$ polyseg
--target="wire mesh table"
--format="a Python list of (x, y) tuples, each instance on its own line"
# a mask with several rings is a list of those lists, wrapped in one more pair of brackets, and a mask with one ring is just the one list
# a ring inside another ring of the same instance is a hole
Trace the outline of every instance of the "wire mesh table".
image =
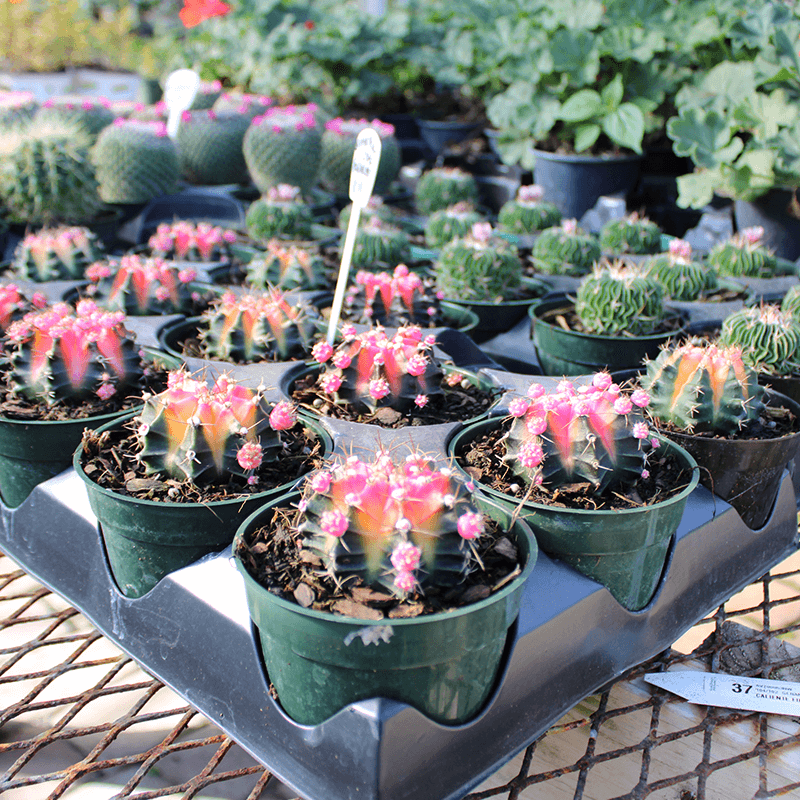
[[(671, 648), (583, 701), (541, 737), (465, 798), (612, 800), (723, 800), (800, 797), (800, 718), (729, 711), (692, 705), (642, 682), (644, 673), (678, 665), (690, 669), (732, 671), (752, 676), (800, 681), (800, 582), (800, 552), (772, 570), (699, 623)], [(0, 794), (13, 800), (137, 798), (238, 798), (250, 800), (280, 800), (295, 795), (221, 731), (97, 632), (80, 613), (17, 567), (11, 559), (0, 555)]]

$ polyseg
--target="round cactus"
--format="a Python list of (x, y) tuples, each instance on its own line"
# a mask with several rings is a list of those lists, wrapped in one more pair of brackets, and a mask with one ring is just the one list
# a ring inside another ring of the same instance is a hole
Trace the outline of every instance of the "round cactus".
[(203, 110), (212, 108), (222, 95), (222, 83), (218, 80), (212, 81), (202, 81), (193, 100), (189, 110)]
[(531, 255), (537, 272), (552, 274), (585, 275), (601, 257), (601, 247), (596, 238), (586, 233), (578, 227), (576, 219), (562, 220), (561, 225), (548, 228), (542, 231), (534, 243)]
[[(359, 220), (359, 224), (363, 225), (368, 221), (370, 217), (376, 216), (385, 222), (391, 224), (396, 220), (395, 215), (390, 207), (384, 203), (383, 198), (373, 193), (368, 200), (366, 206), (361, 209)], [(350, 217), (352, 210), (352, 204), (348, 204), (343, 207), (339, 213), (337, 221), (338, 225), (341, 230), (345, 230), (348, 228)]]
[(592, 273), (581, 280), (576, 294), (575, 311), (587, 333), (609, 335), (626, 333), (630, 335), (646, 335), (652, 332), (665, 317), (662, 288), (656, 280), (646, 275), (643, 270), (635, 265), (622, 262), (599, 263)]
[(242, 184), (249, 182), (249, 175), (243, 152), (244, 136), (251, 122), (250, 117), (234, 112), (218, 112), (209, 109), (201, 111), (183, 111), (176, 139), (181, 175), (188, 183), (202, 185)]
[(435, 167), (423, 173), (418, 182), (414, 192), (415, 204), (419, 213), (426, 214), (449, 207), (460, 201), (465, 201), (477, 204), (479, 196), (477, 181), (471, 174), (457, 168), (447, 167)]
[(21, 124), (31, 120), (40, 106), (32, 92), (22, 91), (0, 91), (0, 126), (5, 127)]
[(781, 302), (781, 311), (790, 313), (794, 319), (800, 322), (800, 285), (793, 285), (785, 294)]
[(465, 237), (471, 230), (473, 225), (484, 220), (471, 203), (463, 201), (441, 210), (436, 211), (429, 215), (424, 230), (426, 244), (430, 247), (436, 248), (446, 245), (454, 239)]
[(223, 92), (213, 105), (213, 110), (218, 113), (235, 113), (246, 116), (251, 119), (264, 113), (273, 103), (273, 99), (267, 96), (244, 93)]
[(370, 216), (364, 225), (359, 227), (355, 237), (352, 256), (352, 265), (356, 267), (369, 267), (386, 266), (393, 267), (410, 259), (410, 243), (408, 235), (401, 229), (383, 221), (379, 216)]
[(697, 261), (692, 260), (691, 244), (683, 240), (674, 239), (670, 241), (668, 252), (650, 257), (644, 263), (644, 271), (656, 279), (664, 290), (665, 297), (677, 301), (696, 301), (705, 293), (717, 288), (717, 279), (713, 270)]
[(763, 227), (757, 226), (745, 229), (731, 237), (727, 242), (723, 242), (715, 246), (708, 255), (708, 263), (720, 276), (733, 277), (771, 277), (775, 275), (777, 270), (777, 259), (774, 254), (761, 245), (764, 233)]
[(48, 303), (42, 293), (34, 292), (30, 298), (26, 297), (17, 285), (13, 283), (0, 285), (0, 332), (4, 333), (12, 323), (21, 319), (25, 314), (44, 307)]
[(113, 122), (114, 114), (111, 108), (111, 103), (105, 98), (93, 98), (76, 95), (66, 95), (47, 99), (36, 112), (34, 119), (35, 124), (65, 123), (75, 125), (85, 132), (93, 143), (104, 128)]
[(103, 256), (103, 247), (93, 232), (86, 228), (77, 226), (43, 229), (36, 233), (27, 234), (21, 241), (15, 251), (12, 263), (15, 273), (22, 278), (38, 282), (83, 279), (87, 267)]
[(661, 248), (661, 231), (657, 224), (646, 218), (640, 216), (635, 212), (624, 218), (609, 221), (603, 227), (600, 234), (600, 245), (603, 251), (617, 255), (631, 254), (642, 255), (657, 254)]
[(302, 199), (299, 187), (281, 184), (269, 188), (265, 195), (251, 204), (246, 212), (246, 226), (248, 235), (257, 242), (263, 244), (274, 238), (297, 240), (309, 240), (312, 236), (313, 214), (311, 207)]
[(248, 286), (263, 291), (273, 287), (286, 291), (295, 289), (308, 290), (325, 288), (329, 287), (328, 271), (323, 258), (315, 251), (293, 245), (285, 245), (277, 240), (268, 241), (266, 252), (255, 256), (246, 266), (246, 282)]
[(511, 233), (524, 235), (537, 233), (548, 228), (561, 224), (562, 214), (554, 203), (543, 201), (544, 191), (542, 187), (536, 184), (520, 186), (516, 198), (503, 204), (498, 213), (498, 226), (503, 230)]

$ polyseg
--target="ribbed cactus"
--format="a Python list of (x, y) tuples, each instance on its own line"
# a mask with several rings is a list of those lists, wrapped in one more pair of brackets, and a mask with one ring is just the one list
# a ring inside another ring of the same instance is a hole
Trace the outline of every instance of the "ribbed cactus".
[(663, 300), (663, 291), (660, 285), (654, 278), (647, 276), (641, 267), (623, 262), (602, 262), (595, 266), (593, 273), (582, 278), (576, 294), (575, 311), (587, 333), (605, 335), (623, 334), (634, 335), (646, 335), (653, 332), (666, 315)]
[[(378, 268), (382, 266), (394, 267), (398, 264), (409, 260), (410, 254), (410, 240), (408, 234), (400, 228), (384, 221), (377, 215), (369, 216), (364, 224), (360, 226), (356, 234), (353, 248), (351, 264), (355, 267)], [(341, 243), (344, 244), (344, 235)]]
[(105, 400), (136, 387), (143, 373), (138, 348), (124, 327), (125, 314), (101, 310), (93, 301), (82, 300), (74, 310), (64, 303), (27, 314), (8, 328), (7, 335), (10, 350), (8, 380), (13, 394), (50, 405), (96, 397)]
[(218, 80), (212, 81), (202, 81), (194, 98), (189, 110), (202, 110), (212, 108), (222, 95), (222, 83)]
[(243, 151), (251, 177), (261, 193), (266, 193), (270, 187), (282, 184), (297, 186), (305, 193), (313, 187), (317, 178), (321, 154), (321, 130), (316, 118), (316, 105), (310, 104), (306, 106), (270, 107), (265, 113), (254, 118), (244, 137)]
[(517, 397), (510, 402), (509, 409), (513, 420), (506, 440), (506, 460), (513, 472), (532, 484), (555, 488), (566, 483), (585, 481), (591, 484), (596, 494), (608, 493), (618, 487), (633, 484), (641, 477), (647, 477), (646, 466), (650, 432), (640, 410), (649, 404), (649, 396), (641, 389), (628, 394), (614, 384), (609, 373), (596, 373), (589, 384), (580, 386), (566, 379), (560, 382), (555, 390), (548, 392), (542, 384), (534, 383), (528, 388), (527, 397)]
[(347, 196), (349, 192), (350, 175), (357, 137), (362, 130), (369, 127), (376, 131), (381, 141), (381, 155), (373, 190), (376, 195), (385, 194), (398, 175), (402, 162), (400, 147), (394, 135), (394, 127), (378, 120), (354, 119), (345, 120), (339, 116), (326, 122), (322, 140), (319, 180), (321, 187), (335, 194)]
[(92, 158), (96, 168), (100, 195), (106, 203), (131, 204), (145, 203), (155, 197), (172, 193), (176, 190), (179, 174), (179, 164), (177, 150), (172, 140), (168, 137), (165, 122), (147, 122), (118, 118), (102, 131), (92, 151)]
[(461, 300), (499, 303), (504, 299), (509, 299), (521, 285), (522, 265), (516, 248), (505, 240), (494, 236), (490, 222), (475, 223), (467, 237), (454, 240), (442, 248), (439, 257), (434, 266), (436, 285), (442, 296)]
[(302, 198), (299, 187), (281, 184), (269, 188), (265, 194), (250, 205), (246, 214), (246, 227), (248, 235), (258, 243), (263, 244), (274, 238), (297, 240), (309, 240), (312, 236), (313, 213), (311, 207)]
[(386, 326), (395, 327), (411, 324), (426, 325), (438, 312), (438, 302), (440, 298), (433, 296), (425, 282), (418, 274), (409, 271), (406, 265), (401, 264), (396, 267), (393, 273), (383, 272), (376, 273), (362, 270), (356, 274), (354, 286), (349, 287), (345, 296), (344, 305), (349, 318), (355, 321), (366, 323), (376, 322)]
[(219, 113), (227, 113), (234, 112), (251, 118), (263, 114), (273, 103), (273, 99), (269, 96), (244, 93), (239, 93), (223, 92), (213, 105), (213, 110)]
[[(396, 220), (395, 215), (390, 207), (384, 203), (384, 199), (373, 193), (369, 198), (365, 207), (361, 209), (359, 220), (359, 224), (364, 225), (371, 217), (376, 216), (385, 222), (391, 224)], [(348, 204), (343, 207), (339, 213), (337, 221), (338, 225), (341, 230), (345, 230), (348, 228), (350, 216), (352, 211), (352, 204)]]
[(744, 362), (758, 371), (777, 376), (782, 375), (787, 376), (800, 369), (800, 323), (793, 318), (791, 312), (782, 310), (778, 305), (763, 305), (759, 307), (745, 308), (726, 317), (722, 325), (719, 341), (722, 346), (735, 346), (740, 348)]
[(719, 275), (728, 277), (771, 277), (775, 275), (777, 268), (777, 259), (774, 254), (761, 245), (764, 233), (763, 227), (755, 226), (741, 231), (733, 236), (727, 241), (716, 245), (708, 255), (708, 263)]
[(339, 402), (349, 403), (358, 408), (373, 412), (380, 407), (389, 407), (404, 412), (415, 406), (424, 407), (431, 396), (443, 394), (441, 385), (443, 373), (439, 365), (431, 356), (431, 350), (435, 342), (434, 336), (424, 336), (420, 327), (412, 326), (399, 329), (390, 339), (382, 327), (377, 327), (358, 335), (350, 324), (342, 327), (343, 340), (336, 350), (324, 340), (314, 346), (312, 353), (315, 360), (325, 366), (316, 383), (324, 393), (332, 396)]
[(279, 431), (293, 427), (296, 421), (296, 413), (289, 403), (283, 402), (271, 408), (265, 401), (261, 392), (241, 386), (226, 376), (220, 376), (212, 386), (191, 378), (182, 371), (169, 374), (167, 389), (156, 395), (146, 397), (143, 410), (137, 417), (138, 458), (148, 474), (157, 473), (200, 485), (224, 481), (232, 474), (244, 477), (255, 484), (254, 473), (263, 462), (279, 460), (282, 450)]
[(713, 290), (718, 286), (716, 275), (711, 268), (697, 261), (692, 260), (692, 250), (689, 242), (679, 239), (672, 239), (669, 244), (668, 252), (653, 256), (644, 262), (644, 269), (647, 274), (655, 278), (664, 290), (665, 298), (681, 301), (696, 301), (705, 293)]
[(114, 118), (110, 101), (103, 97), (94, 98), (76, 95), (65, 95), (46, 99), (34, 116), (34, 124), (59, 124), (63, 123), (76, 125), (87, 134), (93, 143), (104, 128), (113, 122)]
[(121, 257), (97, 262), (87, 269), (86, 276), (94, 285), (92, 296), (105, 308), (134, 316), (185, 313), (190, 312), (197, 295), (191, 285), (197, 276), (195, 269), (186, 269), (175, 263), (156, 257), (150, 258), (133, 253)]
[(739, 347), (724, 347), (708, 342), (688, 342), (679, 346), (668, 346), (662, 350), (656, 359), (648, 362), (646, 375), (642, 379), (642, 386), (651, 396), (650, 414), (661, 422), (668, 422), (687, 432), (711, 432), (725, 436), (733, 435), (747, 422), (758, 418), (764, 407), (764, 389), (758, 384), (757, 373), (745, 365)]
[(560, 224), (562, 216), (560, 211), (555, 204), (544, 200), (544, 191), (542, 187), (536, 184), (520, 186), (515, 199), (507, 201), (500, 209), (498, 213), (498, 225), (502, 230), (516, 234), (532, 234)]
[(29, 121), (34, 115), (39, 105), (33, 93), (26, 91), (0, 91), (0, 126), (5, 127), (17, 125)]
[(304, 537), (303, 546), (319, 556), (329, 574), (341, 581), (356, 578), (373, 587), (384, 587), (401, 596), (417, 591), (423, 594), (427, 586), (449, 586), (462, 582), (479, 564), (469, 543), (484, 533), (484, 517), (473, 503), (471, 487), (450, 468), (437, 468), (421, 454), (414, 454), (395, 465), (387, 452), (378, 452), (373, 460), (364, 461), (354, 456), (308, 476), (304, 484), (302, 533)]
[(601, 248), (597, 239), (580, 229), (574, 219), (562, 220), (562, 225), (544, 229), (534, 242), (531, 254), (537, 272), (549, 274), (583, 275), (590, 271), (592, 267), (601, 257)]
[(266, 252), (254, 256), (246, 265), (246, 284), (253, 289), (265, 290), (272, 287), (286, 291), (295, 289), (308, 290), (325, 288), (329, 286), (328, 270), (324, 260), (316, 250), (283, 243), (278, 240), (272, 240), (267, 243)]
[(35, 225), (51, 225), (57, 223), (85, 223), (95, 218), (102, 204), (98, 191), (94, 168), (90, 161), (88, 140), (85, 133), (74, 125), (63, 123), (31, 124), (5, 131), (0, 139), (0, 199), (6, 208), (6, 214), (10, 220)]
[(243, 152), (244, 136), (251, 122), (251, 117), (235, 112), (217, 112), (211, 109), (199, 111), (186, 111), (182, 114), (176, 139), (181, 175), (189, 183), (199, 185), (245, 184), (249, 182), (249, 175)]
[(281, 361), (307, 357), (311, 349), (312, 340), (317, 330), (317, 317), (312, 309), (300, 303), (292, 305), (281, 291), (274, 289), (261, 294), (250, 294), (238, 296), (228, 292), (204, 314), (201, 320), (200, 337), (210, 358), (241, 363), (246, 363), (270, 360)]
[(40, 293), (34, 292), (29, 300), (15, 283), (0, 285), (0, 333), (4, 333), (10, 325), (20, 319), (26, 314), (36, 309), (40, 309), (46, 306), (46, 298)]
[(658, 225), (645, 217), (640, 217), (637, 211), (621, 219), (611, 220), (604, 225), (600, 233), (600, 245), (603, 251), (616, 255), (630, 254), (647, 255), (658, 253), (661, 249), (661, 231)]
[(465, 200), (447, 208), (431, 213), (426, 221), (424, 229), (425, 241), (429, 247), (438, 248), (447, 244), (457, 238), (463, 238), (470, 232), (474, 224), (485, 220), (475, 209), (473, 205)]
[(781, 302), (781, 311), (790, 313), (794, 319), (800, 322), (800, 284), (790, 287), (784, 296)]
[(78, 226), (43, 229), (36, 233), (27, 234), (20, 242), (14, 253), (12, 266), (16, 274), (23, 278), (38, 282), (61, 280), (75, 280), (84, 278), (87, 267), (103, 256), (103, 247), (93, 232), (86, 228)]
[(209, 263), (229, 258), (229, 246), (235, 242), (237, 237), (235, 231), (205, 222), (193, 222), (185, 220), (179, 220), (173, 223), (163, 223), (158, 226), (155, 233), (147, 240), (152, 256), (182, 261)]
[(458, 168), (450, 167), (435, 167), (423, 173), (418, 181), (414, 193), (415, 203), (418, 213), (427, 214), (449, 207), (460, 201), (466, 201), (474, 204), (478, 202), (479, 196), (477, 181), (471, 174)]

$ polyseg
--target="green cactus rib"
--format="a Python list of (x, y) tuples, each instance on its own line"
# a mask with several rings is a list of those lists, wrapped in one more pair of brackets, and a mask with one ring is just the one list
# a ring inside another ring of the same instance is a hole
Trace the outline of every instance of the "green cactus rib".
[(720, 344), (724, 346), (735, 346), (741, 348), (743, 361), (756, 370), (772, 375), (790, 375), (800, 369), (800, 325), (789, 312), (782, 312), (779, 306), (765, 305), (765, 306), (743, 309), (724, 319), (719, 339)]
[[(354, 267), (362, 267), (371, 268), (385, 266), (393, 267), (408, 260), (410, 256), (410, 241), (407, 234), (402, 230), (381, 221), (379, 217), (373, 216), (368, 219), (366, 224), (358, 229), (354, 243), (351, 262)], [(341, 242), (343, 247), (344, 241), (343, 235)]]
[(572, 224), (575, 221), (565, 220), (562, 225), (545, 229), (536, 239), (531, 254), (536, 266), (536, 270), (545, 274), (557, 274), (580, 275), (586, 274), (601, 257), (601, 248), (596, 238), (582, 231)]
[(199, 112), (185, 112), (179, 126), (176, 140), (181, 174), (189, 183), (200, 185), (242, 184), (249, 182), (249, 175), (243, 151), (243, 140), (251, 121), (250, 117), (234, 112), (224, 113), (208, 110)]
[(648, 255), (658, 253), (661, 247), (661, 230), (655, 223), (647, 219), (631, 215), (630, 217), (610, 221), (603, 226), (600, 235), (600, 246), (603, 251), (615, 254), (625, 254)]
[(429, 169), (423, 173), (418, 182), (414, 192), (415, 204), (418, 212), (422, 214), (430, 214), (435, 211), (444, 209), (460, 201), (465, 201), (477, 204), (479, 197), (477, 181), (471, 174), (457, 168), (443, 167)]
[(512, 200), (503, 204), (498, 213), (498, 224), (501, 229), (516, 234), (533, 234), (560, 224), (562, 216), (560, 211), (555, 204), (547, 202), (538, 202), (534, 203)]
[(266, 252), (253, 258), (246, 266), (246, 284), (251, 288), (265, 291), (272, 287), (285, 291), (296, 289), (307, 290), (327, 288), (329, 284), (326, 264), (318, 251), (293, 245), (286, 246), (277, 241), (273, 240), (268, 242)]
[(679, 301), (694, 301), (700, 299), (703, 294), (714, 290), (717, 286), (717, 278), (712, 268), (697, 261), (688, 261), (676, 260), (667, 253), (648, 258), (643, 267), (645, 273), (655, 278), (663, 288), (665, 297)]
[(273, 238), (300, 240), (309, 240), (312, 236), (313, 213), (310, 206), (298, 199), (284, 201), (267, 196), (254, 201), (247, 210), (245, 222), (247, 231), (251, 238), (263, 245)]
[(426, 222), (424, 230), (426, 243), (429, 247), (438, 248), (443, 246), (457, 238), (463, 238), (468, 234), (475, 223), (483, 221), (483, 216), (477, 212), (471, 204), (462, 202), (441, 210), (432, 213)]
[(725, 242), (713, 248), (707, 258), (708, 263), (719, 275), (729, 277), (771, 277), (775, 275), (777, 270), (777, 258), (766, 249), (758, 247), (750, 248), (734, 242)]

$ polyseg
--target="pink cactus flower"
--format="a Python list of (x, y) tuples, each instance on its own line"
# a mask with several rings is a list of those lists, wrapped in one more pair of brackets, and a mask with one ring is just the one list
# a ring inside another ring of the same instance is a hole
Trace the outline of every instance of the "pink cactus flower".
[(400, 572), (412, 572), (418, 568), (421, 562), (422, 550), (410, 542), (402, 541), (395, 546), (390, 556), (390, 561), (394, 569)]
[(237, 452), (237, 462), (242, 469), (247, 470), (254, 470), (261, 466), (263, 455), (261, 445), (253, 441), (248, 441), (241, 446)]
[(111, 383), (103, 382), (98, 388), (96, 392), (99, 398), (104, 401), (109, 399), (116, 394), (116, 389)]
[(332, 480), (332, 474), (328, 471), (319, 471), (309, 478), (309, 484), (312, 490), (316, 493), (324, 494), (329, 490)]
[(324, 511), (320, 516), (320, 527), (324, 534), (336, 538), (340, 538), (347, 530), (349, 526), (349, 521), (347, 516), (337, 509)]
[(416, 406), (420, 408), (424, 408), (428, 404), (429, 400), (428, 396), (423, 394), (418, 394), (415, 398), (414, 402)]
[(512, 417), (522, 417), (527, 411), (530, 406), (530, 402), (524, 398), (514, 398), (509, 403), (509, 412)]
[(465, 512), (457, 519), (457, 529), (459, 534), (463, 539), (472, 540), (480, 537), (484, 531), (484, 520), (482, 514), (475, 512)]
[(406, 594), (412, 592), (416, 585), (416, 580), (412, 572), (399, 572), (394, 579), (394, 585), (401, 593)]
[(312, 357), (319, 363), (325, 363), (330, 359), (334, 352), (333, 348), (326, 340), (322, 340), (317, 342), (312, 349)]
[(288, 401), (279, 401), (272, 410), (269, 416), (270, 425), (274, 431), (289, 430), (294, 427), (297, 421), (297, 415), (295, 407)]
[(644, 439), (648, 438), (650, 432), (647, 424), (643, 422), (638, 422), (633, 425), (632, 433), (634, 437), (638, 439)]
[(371, 397), (376, 400), (380, 400), (390, 394), (391, 390), (389, 382), (382, 378), (370, 380), (368, 388), (368, 392)]
[(319, 383), (320, 387), (325, 394), (333, 394), (337, 392), (341, 386), (342, 382), (342, 376), (335, 372), (330, 372), (320, 376)]

